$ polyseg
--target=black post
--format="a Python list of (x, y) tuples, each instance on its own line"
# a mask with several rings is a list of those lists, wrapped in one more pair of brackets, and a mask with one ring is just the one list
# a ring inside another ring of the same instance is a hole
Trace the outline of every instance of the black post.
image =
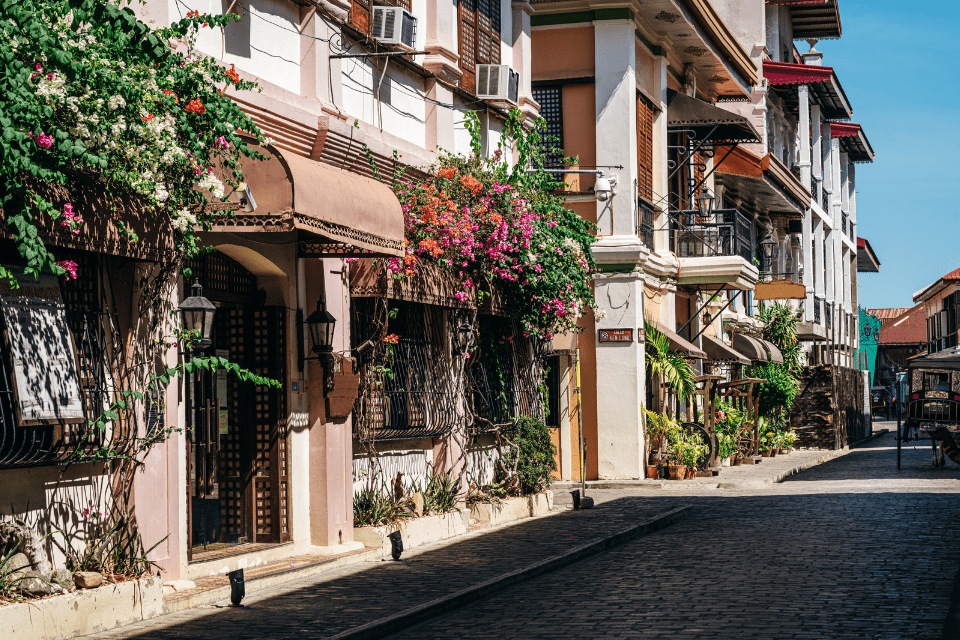
[(901, 467), (901, 454), (902, 438), (903, 436), (901, 426), (901, 415), (898, 411), (897, 418), (897, 465), (898, 471)]

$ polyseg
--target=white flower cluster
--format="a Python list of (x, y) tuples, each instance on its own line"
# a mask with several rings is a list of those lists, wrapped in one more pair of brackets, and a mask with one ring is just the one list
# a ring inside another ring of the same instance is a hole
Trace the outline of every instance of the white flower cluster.
[(211, 173), (207, 173), (203, 177), (197, 184), (197, 187), (203, 190), (209, 191), (215, 198), (221, 199), (224, 195), (224, 185), (216, 176)]
[(36, 95), (47, 99), (47, 102), (53, 102), (63, 100), (66, 96), (66, 77), (59, 73), (51, 73), (40, 75), (39, 73), (36, 87)]
[(173, 214), (171, 222), (173, 227), (183, 232), (196, 226), (197, 222), (196, 216), (188, 211), (187, 209), (183, 209)]
[(126, 102), (124, 98), (120, 95), (113, 95), (108, 101), (108, 105), (111, 111), (115, 111), (126, 106)]

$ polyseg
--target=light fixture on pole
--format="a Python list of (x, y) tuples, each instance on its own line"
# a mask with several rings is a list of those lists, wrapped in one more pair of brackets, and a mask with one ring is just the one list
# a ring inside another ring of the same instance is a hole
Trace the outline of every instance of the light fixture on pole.
[(458, 335), (460, 348), (465, 351), (468, 346), (473, 333), (473, 326), (465, 319), (457, 326), (457, 333)]
[(760, 246), (762, 253), (765, 271), (769, 274), (772, 269), (772, 261), (774, 249), (776, 245), (776, 242), (771, 231), (768, 230), (764, 239), (760, 242)]
[(712, 215), (715, 202), (715, 198), (705, 186), (700, 195), (696, 197), (696, 206), (702, 219), (706, 220)]
[(191, 288), (191, 296), (185, 299), (178, 307), (184, 328), (194, 336), (199, 337), (199, 346), (202, 348), (210, 345), (213, 319), (217, 308), (206, 298), (202, 294), (202, 288), (197, 278)]

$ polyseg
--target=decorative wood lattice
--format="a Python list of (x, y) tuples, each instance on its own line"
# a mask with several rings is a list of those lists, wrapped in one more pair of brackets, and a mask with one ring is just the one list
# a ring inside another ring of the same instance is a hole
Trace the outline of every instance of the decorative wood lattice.
[[(540, 115), (546, 122), (543, 144), (547, 152), (545, 156), (545, 164), (551, 167), (562, 166), (564, 156), (562, 152), (564, 147), (562, 99), (562, 88), (558, 86), (533, 88), (533, 99), (540, 105)], [(561, 152), (549, 153), (553, 148), (559, 148)], [(562, 180), (562, 175), (558, 177)]]
[(460, 0), (458, 4), (460, 68), (463, 73), (460, 83), (462, 88), (472, 93), (476, 93), (476, 64), (500, 64), (500, 33), (501, 27), (500, 0)]
[(653, 105), (647, 98), (638, 93), (637, 102), (637, 150), (638, 172), (638, 196), (649, 202), (653, 203), (653, 131), (655, 112)]

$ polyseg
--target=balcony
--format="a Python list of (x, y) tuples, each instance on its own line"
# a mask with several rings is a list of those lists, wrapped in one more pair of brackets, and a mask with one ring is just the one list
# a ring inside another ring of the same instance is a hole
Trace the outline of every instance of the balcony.
[(830, 203), (830, 195), (824, 187), (823, 189), (823, 184), (821, 182), (820, 200), (821, 206), (824, 212), (829, 215), (830, 209), (829, 207)]
[(818, 341), (825, 340), (827, 332), (822, 319), (823, 298), (816, 296), (812, 296), (813, 314), (813, 322), (800, 322), (797, 326), (797, 336), (802, 341)]
[(760, 274), (753, 263), (753, 239), (752, 224), (749, 217), (735, 209), (716, 210), (707, 218), (693, 212), (674, 212), (671, 216), (670, 241), (672, 250), (678, 257), (680, 262), (679, 283), (685, 285), (712, 286), (726, 286), (738, 289), (753, 290)]

